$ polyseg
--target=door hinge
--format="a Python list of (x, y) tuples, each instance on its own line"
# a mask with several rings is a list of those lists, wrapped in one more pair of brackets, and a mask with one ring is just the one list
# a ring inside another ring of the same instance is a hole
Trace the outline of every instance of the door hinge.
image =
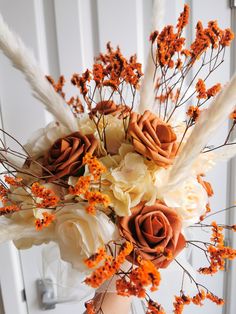
[(236, 0), (230, 0), (230, 7), (232, 8), (236, 8)]

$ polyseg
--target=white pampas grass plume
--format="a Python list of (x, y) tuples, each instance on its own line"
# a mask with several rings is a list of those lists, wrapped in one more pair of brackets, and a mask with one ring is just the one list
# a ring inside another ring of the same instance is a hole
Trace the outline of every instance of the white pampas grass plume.
[[(150, 50), (148, 57), (146, 66), (144, 74), (144, 78), (142, 83), (140, 95), (140, 103), (138, 109), (139, 112), (142, 113), (147, 109), (151, 110), (154, 103), (154, 84), (153, 80), (155, 71), (155, 65), (152, 58), (151, 52)], [(165, 1), (163, 0), (154, 0), (153, 7), (152, 31), (161, 29), (163, 24), (164, 14)], [(154, 56), (155, 54), (155, 49), (154, 51)]]
[(38, 99), (44, 104), (46, 109), (53, 115), (56, 120), (66, 127), (68, 127), (72, 132), (78, 129), (76, 120), (69, 108), (65, 103), (63, 99), (59, 94), (54, 91), (54, 89), (46, 79), (44, 74), (30, 50), (26, 48), (26, 47), (20, 38), (10, 30), (0, 14), (0, 48), (3, 52), (11, 61), (14, 67), (23, 72), (33, 91), (33, 95)]
[(231, 81), (219, 95), (213, 101), (209, 109), (203, 112), (195, 126), (192, 132), (179, 156), (173, 166), (171, 170), (167, 181), (165, 185), (164, 189), (171, 189), (176, 186), (181, 182), (186, 179), (191, 171), (191, 167), (214, 133), (221, 124), (227, 119), (229, 115), (233, 110), (235, 106), (236, 102), (236, 76), (235, 75)]

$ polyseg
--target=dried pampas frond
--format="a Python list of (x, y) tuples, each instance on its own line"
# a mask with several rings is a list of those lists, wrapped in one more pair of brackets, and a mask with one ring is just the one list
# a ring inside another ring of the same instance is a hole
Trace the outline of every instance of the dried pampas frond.
[[(154, 103), (154, 97), (155, 99), (154, 91), (155, 83), (153, 79), (154, 78), (155, 68), (156, 68), (154, 63), (152, 57), (151, 51), (150, 50), (148, 57), (144, 75), (144, 77), (141, 88), (140, 97), (140, 103), (138, 109), (139, 112), (142, 113), (147, 109), (152, 110), (152, 107)], [(158, 30), (162, 28), (163, 21), (164, 17), (164, 13), (165, 1), (163, 0), (154, 0), (153, 7), (153, 11), (152, 30)]]
[(224, 90), (222, 93), (220, 93), (212, 103), (208, 110), (202, 113), (184, 147), (172, 168), (169, 175), (168, 181), (166, 184), (165, 189), (171, 189), (187, 178), (191, 169), (191, 167), (210, 139), (219, 126), (227, 119), (229, 115), (233, 110), (235, 106), (236, 102), (236, 75)]
[(4, 21), (0, 14), (0, 48), (3, 52), (11, 61), (14, 67), (23, 72), (33, 91), (34, 91), (33, 95), (42, 102), (45, 106), (46, 110), (50, 112), (55, 118), (59, 122), (66, 127), (68, 127), (72, 132), (77, 130), (77, 122), (69, 108), (64, 102), (63, 98), (58, 94), (54, 90), (50, 83), (46, 80), (45, 76), (30, 50), (26, 48), (26, 47), (22, 41), (17, 35), (12, 32)]

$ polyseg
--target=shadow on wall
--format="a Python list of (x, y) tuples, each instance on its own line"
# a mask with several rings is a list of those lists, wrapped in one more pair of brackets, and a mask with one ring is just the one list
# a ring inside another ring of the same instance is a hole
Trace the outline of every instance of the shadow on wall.
[(0, 288), (0, 314), (5, 314), (3, 303), (1, 290), (1, 286)]

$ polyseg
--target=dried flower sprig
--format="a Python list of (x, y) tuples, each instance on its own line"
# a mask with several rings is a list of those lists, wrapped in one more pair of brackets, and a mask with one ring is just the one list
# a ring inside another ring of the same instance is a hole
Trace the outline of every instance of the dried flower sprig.
[[(185, 5), (184, 10), (181, 14), (176, 27), (176, 32), (172, 25), (167, 26), (160, 32), (155, 31), (150, 37), (152, 47), (155, 46), (157, 47), (151, 51), (156, 51), (156, 55), (152, 55), (156, 68), (156, 74), (160, 70), (158, 77), (155, 73), (156, 87), (156, 97), (159, 115), (163, 119), (169, 121), (177, 109), (185, 104), (195, 96), (197, 97), (198, 101), (194, 107), (201, 107), (209, 99), (217, 94), (220, 90), (220, 84), (216, 84), (210, 88), (206, 89), (205, 83), (208, 78), (220, 65), (224, 59), (225, 48), (229, 46), (234, 36), (232, 32), (228, 29), (224, 30), (220, 29), (216, 21), (210, 21), (205, 29), (200, 21), (196, 27), (196, 37), (188, 50), (185, 46), (185, 38), (181, 37), (183, 29), (187, 26), (189, 17), (189, 6)], [(190, 70), (195, 63), (200, 60), (202, 56), (202, 61), (198, 69), (191, 80), (190, 84), (185, 87), (185, 82), (190, 73)], [(209, 72), (203, 79), (199, 77), (201, 71), (208, 66)], [(190, 93), (193, 83), (196, 83), (196, 89)], [(206, 52), (210, 49), (210, 57)]]

